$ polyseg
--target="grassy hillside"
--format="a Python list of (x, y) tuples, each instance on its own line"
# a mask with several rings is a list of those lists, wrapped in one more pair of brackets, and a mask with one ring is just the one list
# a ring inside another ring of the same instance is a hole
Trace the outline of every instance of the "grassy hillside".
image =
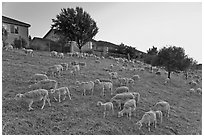
[[(181, 75), (172, 74), (172, 80), (170, 84), (166, 85), (163, 84), (166, 77), (163, 71), (161, 76), (157, 76), (154, 74), (148, 72), (130, 71), (124, 70), (119, 72), (119, 67), (114, 67), (114, 70), (118, 72), (121, 77), (131, 77), (135, 74), (140, 74), (141, 80), (137, 82), (131, 90), (139, 92), (141, 96), (141, 100), (138, 105), (135, 116), (130, 121), (126, 116), (118, 118), (116, 113), (113, 115), (109, 115), (104, 119), (102, 108), (96, 106), (96, 104), (99, 100), (103, 102), (109, 101), (111, 97), (109, 93), (106, 97), (100, 97), (100, 89), (95, 88), (94, 92), (94, 96), (88, 95), (83, 97), (80, 92), (76, 91), (71, 87), (72, 100), (67, 99), (60, 103), (51, 100), (52, 107), (49, 107), (46, 101), (45, 109), (41, 110), (42, 102), (37, 102), (33, 104), (34, 111), (28, 111), (28, 103), (21, 101), (17, 101), (12, 98), (18, 93), (24, 93), (28, 91), (29, 81), (33, 74), (45, 72), (49, 66), (66, 62), (68, 63), (74, 60), (83, 61), (87, 63), (87, 67), (81, 70), (80, 75), (72, 76), (68, 71), (63, 73), (59, 78), (50, 78), (59, 81), (59, 87), (66, 86), (73, 86), (76, 80), (85, 81), (95, 80), (97, 78), (108, 78), (108, 73), (102, 69), (115, 62), (113, 60), (107, 59), (101, 60), (101, 64), (96, 64), (94, 58), (82, 59), (78, 59), (66, 56), (65, 59), (51, 58), (48, 52), (35, 52), (34, 57), (26, 56), (21, 50), (14, 51), (4, 51), (2, 57), (2, 134), (30, 134), (34, 135), (38, 134), (65, 135), (75, 134), (114, 135), (119, 134), (134, 135), (165, 135), (178, 134), (182, 135), (191, 134), (201, 134), (202, 128), (202, 97), (196, 94), (190, 95), (185, 92), (191, 87), (186, 84)], [(164, 122), (155, 129), (153, 128), (150, 133), (144, 126), (140, 131), (134, 127), (135, 123), (140, 120), (145, 111), (149, 111), (150, 107), (161, 99), (169, 102), (171, 106), (170, 115), (169, 119), (164, 118)], [(116, 107), (115, 112), (119, 111)], [(116, 83), (114, 89), (118, 86)], [(197, 87), (201, 87), (200, 83)]]

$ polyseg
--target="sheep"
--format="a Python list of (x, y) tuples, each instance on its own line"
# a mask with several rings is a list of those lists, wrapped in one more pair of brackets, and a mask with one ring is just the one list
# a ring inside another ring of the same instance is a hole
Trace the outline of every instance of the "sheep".
[(127, 118), (129, 116), (130, 121), (131, 119), (132, 111), (133, 113), (136, 109), (136, 103), (135, 99), (131, 99), (125, 102), (123, 110), (122, 109), (119, 113), (118, 111), (118, 117), (124, 116), (123, 115), (124, 113), (128, 113)]
[(157, 122), (156, 117), (156, 113), (154, 111), (150, 110), (150, 111), (144, 113), (144, 116), (143, 114), (142, 119), (137, 122), (136, 125), (137, 126), (139, 127), (139, 131), (140, 130), (143, 124), (148, 124), (148, 130), (150, 133), (150, 124), (153, 123), (154, 127), (155, 128), (156, 128), (156, 124)]
[(50, 54), (51, 57), (57, 57), (57, 52), (55, 51), (51, 51)]
[(140, 100), (140, 93), (136, 92), (130, 92), (134, 97), (134, 98), (136, 102), (137, 107)]
[(140, 76), (138, 75), (133, 75), (132, 79), (135, 81), (138, 80), (140, 80)]
[(127, 82), (127, 79), (125, 78), (120, 78), (118, 79), (120, 86), (126, 86)]
[(55, 66), (50, 66), (48, 69), (47, 74), (48, 76), (52, 75), (55, 76), (59, 76), (60, 74), (63, 70), (63, 69), (62, 65), (53, 65)]
[(69, 70), (68, 69), (69, 65), (67, 64), (69, 63), (61, 63), (62, 68), (63, 66), (63, 71)]
[(110, 72), (109, 75), (112, 81), (112, 79), (117, 79), (118, 77), (118, 73), (116, 72)]
[(119, 109), (121, 109), (121, 104), (125, 103), (127, 100), (131, 99), (135, 99), (135, 97), (133, 93), (129, 92), (127, 92), (123, 93), (117, 94), (110, 99), (111, 102), (115, 102), (114, 101), (119, 105)]
[(58, 95), (59, 101), (60, 103), (61, 101), (61, 95), (65, 95), (64, 96), (63, 100), (65, 100), (66, 96), (66, 93), (68, 95), (70, 100), (71, 100), (71, 95), (69, 90), (68, 87), (60, 87), (62, 88), (55, 89), (51, 89), (51, 94), (55, 95), (54, 96), (54, 98), (57, 102), (57, 98), (56, 100), (55, 96)]
[(161, 75), (161, 71), (158, 71), (154, 73), (157, 75)]
[(31, 107), (33, 103), (34, 102), (43, 100), (43, 104), (41, 108), (42, 109), (43, 109), (45, 105), (45, 101), (48, 101), (50, 107), (51, 105), (50, 100), (48, 96), (48, 90), (44, 89), (36, 89), (38, 90), (33, 90), (25, 93), (23, 94), (20, 93), (15, 96), (16, 101), (17, 100), (20, 99), (24, 100), (29, 103), (29, 109), (28, 109), (29, 111), (34, 109)]
[(64, 54), (62, 53), (58, 53), (58, 57), (60, 58), (64, 58)]
[(161, 101), (157, 102), (154, 106), (154, 109), (159, 110), (163, 113), (163, 116), (169, 117), (170, 107), (169, 103), (165, 101)]
[(23, 51), (27, 54), (31, 54), (32, 57), (33, 55), (33, 50), (32, 49), (28, 49), (22, 48)]
[(202, 89), (201, 88), (197, 88), (196, 92), (199, 94), (202, 94)]
[(128, 86), (132, 86), (134, 84), (134, 80), (131, 78), (126, 78), (126, 85)]
[(39, 73), (35, 74), (34, 75), (31, 79), (30, 81), (35, 83), (42, 80), (48, 79), (47, 75), (43, 74), (37, 74)]
[(35, 89), (46, 89), (47, 90), (56, 89), (58, 84), (56, 80), (45, 79), (45, 80), (38, 81), (38, 82), (29, 86), (29, 88), (34, 90)]
[(188, 93), (191, 94), (195, 93), (195, 89), (191, 88), (192, 89), (189, 89)]
[(127, 92), (129, 92), (129, 88), (126, 86), (120, 86), (122, 87), (117, 87), (114, 92), (116, 94)]
[(86, 62), (79, 62), (78, 64), (83, 67), (86, 67), (86, 65), (87, 67)]
[(105, 89), (110, 90), (111, 96), (113, 93), (112, 94), (113, 89), (113, 85), (112, 82), (102, 82), (98, 79), (96, 79), (94, 83), (102, 86), (102, 95), (105, 96), (105, 92), (104, 91)]
[(14, 49), (12, 45), (8, 45), (2, 48), (7, 51), (12, 50)]
[(84, 93), (88, 90), (91, 90), (93, 96), (94, 84), (94, 82), (92, 81), (86, 82), (82, 82), (80, 83), (79, 81), (76, 81), (75, 85), (76, 83), (76, 88), (80, 90), (83, 90), (82, 95), (83, 96), (87, 95)]
[(80, 67), (79, 64), (77, 65), (73, 65), (71, 68), (71, 72), (70, 70), (71, 74), (76, 75), (77, 72), (80, 71)]
[(103, 106), (104, 111), (103, 114), (104, 119), (105, 118), (107, 111), (112, 111), (112, 114), (114, 114), (114, 110), (113, 103), (111, 102), (101, 103), (103, 102), (99, 101), (97, 102), (97, 106)]
[(189, 83), (191, 87), (194, 87), (198, 84), (193, 80), (189, 82)]

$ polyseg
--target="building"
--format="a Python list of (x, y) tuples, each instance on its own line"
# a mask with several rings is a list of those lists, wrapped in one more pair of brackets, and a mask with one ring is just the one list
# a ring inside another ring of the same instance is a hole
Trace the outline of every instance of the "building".
[(8, 36), (6, 40), (6, 43), (11, 44), (13, 44), (15, 38), (19, 39), (22, 38), (26, 41), (27, 44), (26, 47), (29, 47), (29, 28), (31, 25), (14, 19), (8, 17), (2, 16), (2, 26), (7, 30), (8, 34)]

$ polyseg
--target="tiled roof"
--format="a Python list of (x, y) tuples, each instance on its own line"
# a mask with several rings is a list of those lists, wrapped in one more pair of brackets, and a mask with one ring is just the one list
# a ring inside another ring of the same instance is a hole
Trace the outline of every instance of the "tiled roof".
[(3, 23), (7, 23), (17, 25), (26, 27), (30, 27), (31, 25), (17, 20), (13, 19), (3, 16), (2, 17), (2, 21)]

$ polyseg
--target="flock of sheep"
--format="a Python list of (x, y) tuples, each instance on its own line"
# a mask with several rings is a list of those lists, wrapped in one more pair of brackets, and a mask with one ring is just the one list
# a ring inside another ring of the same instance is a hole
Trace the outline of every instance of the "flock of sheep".
[[(108, 113), (114, 114), (115, 112), (114, 108), (116, 108), (120, 111), (117, 114), (118, 117), (122, 117), (125, 113), (129, 119), (134, 115), (141, 98), (140, 93), (134, 91), (130, 91), (130, 87), (133, 87), (136, 81), (141, 79), (139, 75), (135, 75), (130, 78), (124, 78), (119, 76), (117, 72), (113, 71), (114, 66), (118, 66), (119, 64), (123, 64), (123, 67), (120, 68), (119, 71), (126, 70), (133, 71), (137, 70), (142, 71), (147, 71), (156, 75), (161, 75), (161, 68), (153, 67), (142, 62), (134, 60), (130, 60), (119, 58), (109, 57), (110, 59), (115, 61), (115, 63), (110, 65), (111, 66), (107, 68), (103, 68), (103, 70), (108, 71), (109, 78), (105, 79), (96, 79), (92, 81), (81, 82), (77, 80), (75, 81), (75, 85), (73, 85), (73, 89), (77, 90), (82, 92), (82, 96), (87, 96), (86, 91), (91, 91), (91, 95), (94, 95), (94, 91), (95, 87), (100, 87), (101, 91), (100, 92), (102, 97), (105, 96), (105, 93), (110, 93), (111, 97), (108, 102), (97, 101), (97, 106), (101, 106), (103, 109), (103, 117), (105, 118)], [(41, 109), (43, 109), (47, 100), (48, 103), (51, 107), (50, 97), (52, 96), (56, 101), (61, 102), (61, 97), (63, 101), (68, 96), (71, 101), (72, 100), (71, 96), (70, 87), (58, 87), (58, 82), (47, 77), (59, 77), (63, 71), (69, 71), (72, 75), (76, 75), (80, 73), (81, 68), (86, 67), (86, 62), (81, 62), (73, 61), (73, 62), (50, 66), (45, 74), (36, 74), (30, 79), (34, 84), (30, 85), (28, 89), (33, 89), (32, 90), (23, 94), (20, 93), (15, 96), (15, 99), (23, 99), (29, 103), (29, 110), (33, 110), (32, 105), (35, 101), (39, 101), (43, 100), (43, 104)], [(144, 113), (141, 119), (136, 124), (139, 130), (143, 125), (148, 125), (148, 131), (150, 131), (150, 124), (153, 124), (154, 128), (156, 128), (157, 123), (162, 123), (164, 117), (168, 118), (170, 111), (170, 104), (166, 101), (161, 100), (156, 103), (152, 108), (149, 108), (149, 111)], [(68, 57), (74, 57), (83, 58), (94, 57), (96, 63), (100, 63), (105, 57), (97, 57), (96, 55), (84, 53), (68, 53)], [(50, 55), (52, 57), (56, 57), (63, 58), (65, 57), (63, 53), (59, 53), (52, 51)], [(113, 86), (116, 82), (120, 84), (114, 91)], [(167, 78), (164, 83), (165, 84), (169, 83), (170, 79)], [(197, 83), (193, 81), (189, 84), (196, 86)], [(24, 52), (29, 54), (33, 55), (33, 52)], [(127, 68), (127, 65), (131, 65), (133, 68)], [(135, 68), (135, 64), (138, 64), (139, 68)], [(201, 88), (196, 90), (200, 90), (199, 93), (203, 93), (202, 92)], [(25, 49), (22, 50), (26, 51)]]

